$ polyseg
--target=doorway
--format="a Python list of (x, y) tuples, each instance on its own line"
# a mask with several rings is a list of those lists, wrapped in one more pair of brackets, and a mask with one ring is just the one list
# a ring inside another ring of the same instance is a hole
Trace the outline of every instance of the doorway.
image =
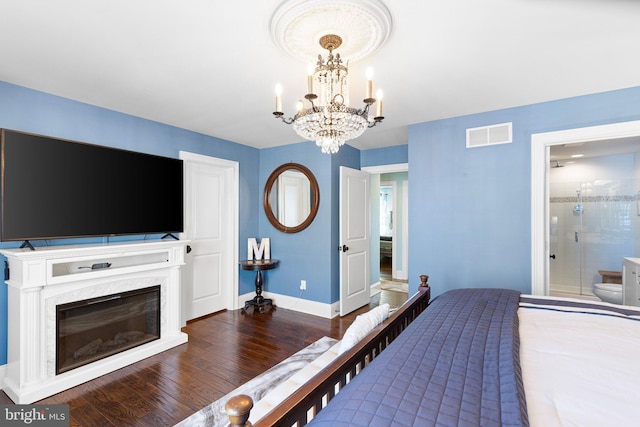
[[(372, 267), (371, 275), (373, 293), (379, 286), (381, 280), (391, 280), (386, 278), (388, 274), (395, 280), (406, 282), (408, 278), (408, 241), (409, 237), (408, 210), (408, 163), (366, 167), (361, 168), (372, 175), (372, 200), (377, 199), (372, 205), (372, 218), (377, 218), (372, 222), (371, 237), (372, 249), (372, 254), (378, 254), (378, 258), (371, 263)], [(381, 217), (380, 187), (392, 186), (393, 198), (395, 202), (392, 207), (392, 239), (388, 241), (380, 238), (386, 234), (380, 231), (380, 223), (385, 220)]]
[(592, 292), (593, 285), (612, 279), (603, 277), (603, 272), (607, 275), (616, 274), (622, 276), (622, 258), (634, 255), (634, 237), (640, 224), (635, 219), (635, 195), (640, 188), (640, 179), (634, 177), (637, 166), (636, 159), (640, 159), (640, 143), (634, 139), (622, 138), (609, 142), (600, 141), (568, 144), (550, 147), (549, 194), (549, 294), (553, 296), (567, 296), (583, 298), (595, 298)]
[[(560, 215), (552, 215), (551, 182), (551, 168), (558, 169), (562, 162), (557, 163), (551, 159), (551, 149), (576, 148), (581, 143), (583, 147), (598, 150), (601, 157), (611, 154), (637, 151), (640, 143), (640, 121), (613, 124), (565, 130), (532, 135), (532, 154), (531, 158), (532, 182), (531, 200), (532, 206), (532, 295), (550, 295), (550, 279), (554, 253), (551, 250), (551, 243), (554, 238), (553, 232), (558, 232), (556, 227)], [(584, 231), (587, 204), (598, 200), (606, 202), (611, 200), (608, 194), (599, 198), (585, 199), (585, 189), (581, 185), (589, 183), (579, 180), (570, 185), (580, 184), (574, 191), (580, 190), (580, 193), (575, 192), (568, 201), (573, 204), (572, 213), (583, 222), (575, 224), (569, 229), (575, 243), (576, 231), (579, 244), (583, 241), (600, 239), (600, 237), (586, 236)], [(638, 170), (640, 163), (640, 154), (632, 154), (634, 161), (633, 174), (627, 177), (633, 190), (626, 189), (622, 192), (632, 193), (622, 197), (627, 199), (627, 219), (622, 221), (638, 223), (634, 216), (639, 214), (637, 203), (639, 188), (632, 187), (638, 185)], [(640, 248), (632, 244), (631, 249), (627, 246), (622, 252), (634, 252), (625, 255), (615, 254), (622, 264), (621, 256), (636, 256)], [(593, 272), (593, 266), (581, 275), (591, 280), (591, 284), (598, 279)], [(631, 231), (631, 240), (635, 241), (640, 232), (637, 228)], [(601, 216), (598, 220), (601, 230), (603, 224)], [(587, 249), (583, 246), (581, 250), (585, 253)], [(576, 265), (571, 266), (577, 271)]]
[(396, 183), (392, 181), (380, 181), (379, 199), (380, 207), (379, 211), (380, 253), (379, 259), (380, 273), (380, 280), (390, 281), (393, 279), (394, 265), (393, 248), (394, 238), (394, 233), (397, 228), (394, 223), (394, 214), (396, 213), (395, 204), (395, 197)]

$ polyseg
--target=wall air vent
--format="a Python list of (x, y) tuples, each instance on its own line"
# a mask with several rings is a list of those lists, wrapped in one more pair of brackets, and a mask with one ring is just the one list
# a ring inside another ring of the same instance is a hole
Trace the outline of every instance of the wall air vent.
[(512, 143), (512, 122), (505, 123), (473, 128), (468, 128), (466, 131), (466, 147), (469, 148), (508, 143)]

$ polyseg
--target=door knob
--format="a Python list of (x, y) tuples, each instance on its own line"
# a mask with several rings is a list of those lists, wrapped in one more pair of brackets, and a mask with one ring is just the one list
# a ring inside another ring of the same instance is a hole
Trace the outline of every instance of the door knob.
[(550, 258), (554, 259), (557, 257), (555, 256), (557, 255), (553, 254), (549, 256), (551, 257)]
[(349, 247), (345, 245), (341, 245), (343, 246), (339, 246), (339, 251), (345, 252), (349, 250)]
[(191, 252), (192, 250), (191, 246), (189, 245), (187, 245), (186, 248), (186, 252), (187, 254)]

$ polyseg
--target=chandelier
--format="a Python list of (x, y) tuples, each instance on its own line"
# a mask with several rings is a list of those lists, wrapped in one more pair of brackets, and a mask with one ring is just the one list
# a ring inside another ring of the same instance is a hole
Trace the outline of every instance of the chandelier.
[[(358, 137), (368, 128), (373, 127), (384, 119), (382, 115), (382, 93), (379, 89), (376, 95), (377, 99), (373, 98), (372, 91), (373, 86), (371, 72), (368, 72), (364, 107), (360, 109), (349, 107), (347, 77), (349, 68), (343, 63), (339, 53), (333, 53), (342, 43), (342, 39), (336, 35), (330, 34), (320, 38), (319, 42), (321, 47), (329, 51), (326, 62), (319, 54), (315, 69), (310, 70), (307, 80), (307, 88), (308, 92), (304, 97), (311, 105), (306, 109), (302, 100), (298, 101), (297, 112), (293, 117), (285, 118), (282, 110), (281, 89), (280, 85), (276, 85), (276, 108), (273, 117), (281, 119), (284, 123), (292, 125), (297, 134), (307, 140), (315, 141), (324, 153), (332, 154), (338, 152), (339, 148), (347, 141)], [(377, 108), (375, 117), (370, 117), (369, 111), (372, 104), (377, 102)]]

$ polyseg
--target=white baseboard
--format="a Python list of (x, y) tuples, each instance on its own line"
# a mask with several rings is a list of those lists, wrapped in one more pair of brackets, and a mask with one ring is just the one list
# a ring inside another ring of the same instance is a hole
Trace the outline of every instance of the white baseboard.
[(408, 278), (406, 272), (407, 271), (400, 270), (396, 270), (393, 274), (392, 276), (394, 280), (407, 280)]
[(372, 298), (374, 296), (381, 292), (381, 284), (382, 283), (378, 282), (370, 286), (370, 294)]
[(549, 287), (550, 292), (557, 292), (569, 294), (594, 296), (590, 288), (584, 292), (580, 286), (571, 285), (551, 284)]
[[(313, 301), (302, 298), (285, 295), (276, 294), (271, 292), (263, 292), (262, 296), (266, 298), (271, 298), (276, 307), (285, 308), (288, 310), (300, 311), (299, 312), (327, 318), (330, 319), (340, 315), (340, 301), (337, 301), (331, 304), (327, 304), (322, 302)], [(244, 302), (250, 300), (256, 295), (254, 291), (250, 293), (238, 296), (238, 307), (244, 307)]]
[(7, 369), (7, 364), (0, 366), (0, 389), (1, 391), (4, 387), (4, 383), (6, 375)]
[[(333, 304), (322, 303), (301, 298), (267, 292), (263, 292), (262, 296), (266, 298), (271, 298), (276, 306), (277, 307), (296, 311), (326, 318), (332, 318), (339, 315), (339, 301), (332, 303)], [(252, 299), (255, 295), (254, 291), (240, 296), (239, 299), (239, 307), (244, 307), (244, 301)]]
[[(273, 299), (275, 306), (304, 313), (327, 318), (332, 318), (340, 315), (340, 302), (338, 301), (331, 304), (316, 302), (299, 297), (295, 297), (264, 291), (262, 294), (263, 297)], [(238, 303), (238, 307), (244, 307), (244, 302), (251, 299), (255, 296), (255, 292), (251, 292), (246, 294), (239, 296)], [(381, 292), (381, 283), (378, 282), (370, 286), (370, 295), (373, 296)]]

